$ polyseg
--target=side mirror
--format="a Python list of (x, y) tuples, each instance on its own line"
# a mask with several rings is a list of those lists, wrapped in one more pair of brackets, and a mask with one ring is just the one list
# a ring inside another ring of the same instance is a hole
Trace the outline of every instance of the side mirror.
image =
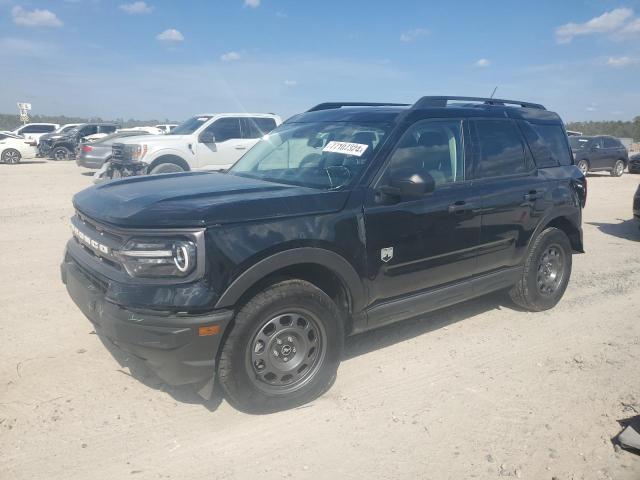
[(403, 169), (391, 172), (388, 185), (381, 188), (381, 191), (386, 194), (404, 197), (419, 197), (427, 195), (431, 193), (435, 190), (435, 180), (430, 174), (409, 169)]
[(199, 138), (199, 142), (205, 144), (213, 144), (216, 142), (214, 133), (210, 131), (205, 131), (201, 133)]

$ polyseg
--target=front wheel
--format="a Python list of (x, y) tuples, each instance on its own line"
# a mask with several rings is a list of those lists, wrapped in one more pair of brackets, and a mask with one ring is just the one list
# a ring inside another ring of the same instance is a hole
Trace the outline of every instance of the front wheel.
[(622, 176), (624, 171), (625, 166), (623, 161), (622, 160), (618, 160), (611, 171), (611, 176), (618, 177)]
[(184, 172), (185, 171), (183, 167), (175, 163), (171, 162), (163, 162), (156, 165), (150, 170), (149, 174), (153, 175), (157, 174), (176, 173)]
[(300, 280), (287, 280), (270, 286), (256, 295), (241, 308), (236, 317), (233, 328), (223, 347), (218, 368), (218, 379), (226, 394), (227, 400), (238, 409), (250, 413), (267, 413), (290, 408), (309, 402), (325, 392), (334, 380), (341, 357), (344, 338), (342, 314), (332, 300), (324, 292), (308, 282)]
[(59, 147), (55, 147), (52, 153), (52, 157), (54, 160), (61, 161), (69, 160), (71, 158), (72, 154), (71, 150), (66, 147), (61, 146)]
[(552, 308), (560, 301), (567, 287), (571, 273), (572, 265), (572, 249), (567, 235), (562, 231), (556, 228), (550, 227), (541, 232), (535, 240), (527, 256), (521, 277), (510, 292), (511, 299), (518, 305), (530, 311), (542, 311)]
[(586, 175), (588, 173), (589, 169), (589, 165), (587, 161), (583, 159), (584, 160), (580, 160), (577, 164), (577, 166), (582, 173), (584, 175)]
[(19, 163), (21, 159), (21, 155), (19, 151), (14, 149), (6, 149), (2, 154), (2, 162), (8, 164), (15, 164)]

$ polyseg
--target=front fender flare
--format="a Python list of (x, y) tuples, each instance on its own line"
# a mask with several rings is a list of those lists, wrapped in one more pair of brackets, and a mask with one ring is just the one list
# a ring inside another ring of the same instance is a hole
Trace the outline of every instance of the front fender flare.
[(340, 278), (350, 295), (354, 313), (363, 310), (366, 305), (366, 295), (364, 286), (358, 274), (352, 265), (343, 257), (333, 251), (315, 247), (301, 247), (277, 253), (266, 258), (256, 263), (236, 278), (223, 293), (215, 306), (216, 309), (231, 307), (236, 304), (243, 294), (256, 283), (270, 274), (287, 267), (302, 264), (316, 264), (329, 269)]

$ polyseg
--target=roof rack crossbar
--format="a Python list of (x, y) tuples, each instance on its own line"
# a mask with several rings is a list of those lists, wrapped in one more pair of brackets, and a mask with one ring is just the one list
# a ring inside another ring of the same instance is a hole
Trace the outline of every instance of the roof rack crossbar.
[(524, 108), (529, 108), (543, 110), (547, 110), (543, 105), (529, 102), (514, 100), (498, 99), (494, 98), (476, 97), (448, 96), (425, 96), (416, 101), (411, 108), (416, 109), (440, 107), (446, 107), (449, 101), (458, 101), (481, 102), (487, 105), (498, 105), (502, 106), (511, 105), (518, 105)]
[(311, 112), (323, 110), (335, 109), (343, 107), (358, 106), (410, 106), (410, 104), (398, 103), (385, 103), (363, 102), (327, 102), (316, 105), (307, 111)]

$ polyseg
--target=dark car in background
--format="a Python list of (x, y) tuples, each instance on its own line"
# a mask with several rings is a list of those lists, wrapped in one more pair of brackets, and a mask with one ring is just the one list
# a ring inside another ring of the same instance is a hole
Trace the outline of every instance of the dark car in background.
[(629, 173), (640, 173), (640, 153), (633, 155), (629, 158), (628, 169)]
[(78, 166), (93, 169), (98, 169), (102, 167), (105, 162), (109, 161), (112, 155), (112, 146), (115, 141), (128, 137), (151, 135), (144, 131), (120, 131), (107, 136), (94, 142), (83, 144), (78, 147), (78, 152), (76, 156), (76, 162)]
[(99, 123), (87, 123), (81, 124), (67, 131), (52, 135), (47, 138), (41, 138), (38, 146), (39, 150), (39, 156), (44, 157), (48, 157), (57, 160), (68, 160), (74, 157), (77, 147), (83, 139), (89, 136), (99, 134), (109, 134), (113, 133), (118, 129), (118, 125), (110, 123), (97, 122)]
[(575, 163), (584, 175), (588, 172), (606, 171), (610, 171), (611, 175), (618, 177), (622, 175), (629, 161), (627, 148), (617, 138), (610, 136), (570, 136), (569, 141), (574, 155)]

